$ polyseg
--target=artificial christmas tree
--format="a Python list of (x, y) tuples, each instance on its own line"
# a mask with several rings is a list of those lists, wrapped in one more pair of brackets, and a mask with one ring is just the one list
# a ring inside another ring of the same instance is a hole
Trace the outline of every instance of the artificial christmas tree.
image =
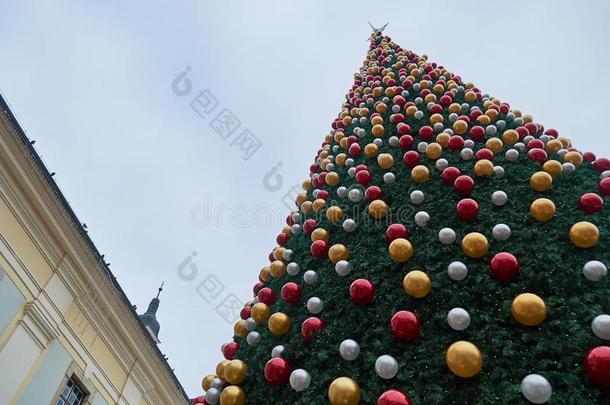
[(476, 88), (445, 68), (398, 46), (379, 31), (373, 32), (369, 51), (340, 112), (315, 159), (293, 212), (254, 288), (255, 299), (244, 306), (231, 343), (221, 348), (225, 358), (203, 382), (207, 403), (227, 405), (252, 404), (325, 404), (341, 405), (472, 404), (518, 404), (523, 403), (610, 404), (610, 292), (606, 266), (610, 249), (609, 211), (603, 201), (610, 195), (610, 160), (576, 150), (569, 140)]

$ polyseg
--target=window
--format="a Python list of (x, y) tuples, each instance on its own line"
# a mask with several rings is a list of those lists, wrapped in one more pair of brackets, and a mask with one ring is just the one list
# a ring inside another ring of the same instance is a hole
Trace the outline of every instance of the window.
[(60, 395), (56, 405), (79, 405), (84, 404), (85, 392), (73, 378), (70, 378), (67, 383)]

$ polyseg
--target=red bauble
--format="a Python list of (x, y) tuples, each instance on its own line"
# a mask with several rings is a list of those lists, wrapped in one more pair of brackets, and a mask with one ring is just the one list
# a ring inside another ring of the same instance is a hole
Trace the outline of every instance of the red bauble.
[(303, 224), (303, 229), (305, 233), (310, 234), (315, 230), (317, 226), (317, 222), (313, 219), (307, 219)]
[(452, 135), (454, 136), (451, 136), (448, 142), (448, 149), (453, 150), (460, 150), (463, 148), (464, 144), (464, 140), (461, 136), (457, 135)]
[(409, 168), (412, 168), (416, 166), (420, 163), (420, 157), (418, 152), (413, 150), (408, 150), (403, 156), (403, 160), (404, 164)]
[(361, 152), (361, 148), (359, 144), (358, 143), (355, 143), (351, 144), (348, 150), (349, 154), (353, 157), (358, 156)]
[(301, 299), (301, 287), (297, 284), (293, 282), (289, 282), (284, 285), (281, 290), (281, 296), (283, 300), (289, 303), (293, 304), (299, 302)]
[(412, 136), (408, 135), (404, 135), (399, 138), (399, 144), (402, 149), (409, 149), (413, 146), (414, 140)]
[(276, 295), (274, 291), (270, 288), (269, 287), (265, 287), (261, 289), (260, 290), (257, 295), (259, 302), (269, 305), (272, 305), (276, 300)]
[(590, 350), (586, 355), (584, 364), (586, 372), (591, 380), (602, 387), (610, 387), (610, 346), (599, 346)]
[(319, 199), (327, 200), (329, 195), (328, 191), (324, 190), (318, 190), (317, 195), (316, 193), (316, 198)]
[(584, 152), (583, 155), (583, 160), (586, 162), (591, 162), (595, 161), (596, 157), (594, 153), (592, 152)]
[(406, 310), (402, 310), (395, 313), (391, 319), (390, 326), (392, 332), (396, 339), (403, 341), (410, 341), (414, 339), (418, 336), (420, 329), (420, 322), (416, 315), (412, 312)]
[(544, 142), (541, 141), (543, 140), (537, 139), (533, 139), (528, 142), (527, 147), (528, 150), (535, 148), (539, 148), (543, 149), (545, 146)]
[(369, 280), (365, 279), (357, 279), (350, 285), (349, 292), (351, 300), (355, 303), (359, 305), (365, 305), (369, 304), (373, 301), (375, 293), (375, 289), (373, 285)]
[(355, 177), (357, 182), (362, 185), (367, 185), (371, 182), (372, 178), (372, 176), (368, 170), (362, 170), (357, 172)]
[(599, 184), (599, 191), (602, 195), (607, 196), (609, 196), (610, 194), (610, 177), (606, 177), (601, 180)]
[(313, 256), (317, 258), (326, 258), (328, 253), (328, 249), (329, 249), (328, 245), (325, 241), (321, 240), (316, 240), (311, 244), (310, 251), (312, 255)]
[(324, 325), (323, 321), (316, 317), (310, 317), (305, 320), (302, 324), (301, 331), (303, 337), (306, 343), (311, 343), (316, 333), (323, 329)]
[(290, 365), (287, 360), (280, 357), (270, 359), (265, 365), (264, 368), (264, 376), (267, 382), (275, 386), (281, 386), (285, 385), (288, 381), (292, 370)]
[(516, 257), (510, 253), (504, 252), (500, 252), (493, 256), (490, 262), (490, 267), (492, 275), (497, 279), (501, 281), (509, 281), (514, 279), (518, 275), (519, 269), (519, 263)]
[(527, 155), (529, 159), (535, 161), (539, 163), (544, 163), (547, 159), (548, 156), (545, 150), (541, 148), (534, 148), (529, 150)]
[(276, 241), (277, 242), (279, 246), (284, 246), (287, 242), (289, 238), (289, 235), (286, 233), (282, 232), (277, 236)]
[(424, 141), (428, 141), (432, 140), (432, 135), (433, 137), (434, 132), (433, 128), (429, 126), (422, 126), (419, 131), (419, 135)]
[(237, 351), (239, 350), (240, 346), (238, 343), (234, 342), (230, 342), (222, 346), (222, 352), (225, 359), (229, 360), (233, 360), (234, 357)]
[(377, 199), (381, 198), (381, 197), (383, 193), (381, 189), (377, 186), (369, 186), (365, 191), (365, 198), (369, 201), (377, 200)]
[(240, 312), (240, 318), (244, 320), (248, 319), (251, 315), (251, 307), (249, 306), (244, 306)]
[(483, 127), (479, 126), (474, 126), (469, 130), (470, 137), (472, 140), (479, 141), (483, 140), (485, 135), (485, 130)]
[(400, 391), (393, 389), (384, 392), (377, 400), (377, 405), (413, 405), (410, 399), (407, 395)]
[(469, 198), (466, 198), (459, 201), (456, 206), (456, 212), (459, 218), (464, 221), (471, 222), (476, 220), (479, 212), (479, 207), (478, 203), (474, 200)]
[(263, 282), (257, 282), (253, 287), (253, 291), (254, 295), (257, 295), (262, 288), (263, 288), (264, 284)]
[(472, 192), (474, 188), (474, 180), (470, 177), (466, 175), (460, 175), (455, 179), (454, 184), (454, 190), (459, 194), (463, 196), (469, 196)]
[(443, 171), (441, 175), (441, 178), (444, 184), (449, 185), (450, 185), (454, 184), (455, 180), (460, 176), (461, 172), (457, 167), (448, 167), (443, 170)]
[(600, 212), (602, 210), (604, 203), (603, 199), (598, 195), (594, 193), (587, 193), (582, 195), (579, 200), (578, 205), (581, 210), (587, 214), (591, 214)]
[(608, 170), (610, 170), (610, 160), (607, 158), (603, 157), (598, 159), (597, 159), (592, 163), (592, 167), (597, 171), (601, 173), (602, 172)]
[(485, 148), (483, 148), (479, 150), (475, 153), (476, 160), (480, 160), (485, 159), (492, 161), (494, 156), (493, 152), (489, 149)]
[(409, 235), (409, 231), (405, 225), (396, 223), (389, 226), (386, 231), (386, 236), (389, 241), (391, 241), (398, 238), (402, 238), (407, 239)]

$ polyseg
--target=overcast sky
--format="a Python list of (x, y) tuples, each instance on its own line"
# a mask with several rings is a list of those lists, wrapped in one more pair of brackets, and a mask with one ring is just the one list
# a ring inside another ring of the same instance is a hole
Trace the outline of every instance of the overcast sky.
[[(368, 48), (369, 20), (378, 25), (391, 22), (386, 32), (403, 47), (426, 55), (481, 88), (529, 114), (547, 127), (555, 127), (582, 149), (610, 155), (608, 127), (610, 89), (610, 3), (606, 1), (454, 1), (417, 2), (327, 1), (158, 1), (1, 1), (0, 18), (0, 89), (38, 150), (73, 207), (134, 304), (143, 312), (162, 280), (166, 282), (159, 311), (161, 347), (189, 395), (200, 394), (200, 380), (222, 358), (218, 347), (232, 338), (232, 328), (215, 309), (225, 298), (249, 299), (252, 287), (282, 226), (279, 218), (288, 214), (281, 198), (304, 179), (313, 157), (336, 115)], [(226, 116), (225, 108), (241, 123), (234, 133), (213, 130), (215, 116)], [(254, 136), (263, 145), (246, 159), (240, 147)], [(188, 67), (189, 90), (183, 81), (172, 91), (172, 80)], [(205, 290), (214, 280), (226, 287), (213, 299)]]

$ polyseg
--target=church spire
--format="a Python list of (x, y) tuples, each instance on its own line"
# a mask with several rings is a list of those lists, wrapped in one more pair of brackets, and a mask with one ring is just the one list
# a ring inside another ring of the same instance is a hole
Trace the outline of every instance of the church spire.
[(164, 283), (163, 281), (161, 285), (158, 289), (158, 292), (155, 298), (153, 298), (149, 304), (147, 311), (143, 314), (139, 315), (140, 319), (144, 326), (151, 336), (156, 343), (160, 343), (158, 336), (159, 335), (160, 325), (156, 317), (156, 313), (158, 309), (160, 303), (159, 296), (163, 289)]

